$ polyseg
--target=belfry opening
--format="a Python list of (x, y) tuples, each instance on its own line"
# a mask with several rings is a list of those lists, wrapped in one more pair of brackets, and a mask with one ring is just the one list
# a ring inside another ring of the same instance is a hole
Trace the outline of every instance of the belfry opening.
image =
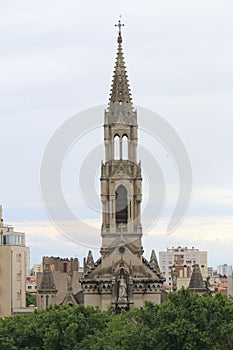
[(120, 185), (117, 189), (115, 193), (116, 198), (115, 201), (115, 205), (116, 211), (115, 215), (116, 221), (116, 225), (118, 226), (122, 224), (127, 224), (128, 222), (128, 205), (127, 192), (126, 188), (122, 185)]

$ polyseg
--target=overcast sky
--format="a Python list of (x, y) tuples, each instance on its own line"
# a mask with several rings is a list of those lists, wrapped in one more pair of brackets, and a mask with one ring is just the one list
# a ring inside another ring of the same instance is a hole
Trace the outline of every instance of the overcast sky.
[[(176, 245), (195, 247), (208, 251), (209, 265), (215, 267), (221, 263), (232, 264), (233, 232), (233, 164), (232, 159), (233, 139), (232, 135), (233, 125), (233, 48), (232, 44), (233, 26), (233, 3), (229, 0), (200, 0), (120, 1), (36, 1), (0, 1), (0, 68), (1, 166), (0, 199), (4, 209), (4, 218), (6, 223), (14, 224), (16, 230), (24, 230), (31, 250), (31, 263), (39, 263), (43, 255), (84, 257), (87, 249), (68, 240), (56, 230), (50, 222), (41, 202), (39, 177), (42, 156), (45, 148), (56, 129), (75, 114), (90, 107), (107, 104), (116, 52), (116, 41), (117, 31), (114, 25), (121, 14), (125, 25), (123, 29), (123, 46), (134, 104), (151, 109), (167, 120), (179, 134), (184, 143), (191, 160), (193, 171), (193, 195), (189, 210), (183, 222), (172, 235), (166, 235), (164, 228), (169, 218), (165, 202), (165, 213), (157, 225), (143, 240), (146, 258), (150, 255), (149, 248), (154, 247), (157, 252)], [(82, 212), (83, 219), (101, 227), (100, 217), (86, 208), (79, 196), (70, 198)], [(177, 186), (176, 176), (171, 176), (168, 165), (166, 171), (168, 196)], [(67, 161), (66, 176), (72, 176), (72, 166), (78, 159), (80, 146)], [(69, 193), (76, 193), (64, 178)], [(138, 115), (139, 124), (143, 116)], [(98, 135), (102, 139), (102, 129)]]

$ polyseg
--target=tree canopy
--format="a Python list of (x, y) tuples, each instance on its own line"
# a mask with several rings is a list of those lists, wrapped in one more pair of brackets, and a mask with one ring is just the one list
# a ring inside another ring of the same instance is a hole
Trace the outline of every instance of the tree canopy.
[(36, 306), (36, 295), (28, 292), (26, 292), (26, 305), (28, 308), (31, 304), (32, 305)]
[(0, 350), (22, 349), (33, 350), (43, 349), (50, 350), (75, 350), (79, 349), (104, 350), (112, 349), (163, 350), (209, 350), (232, 350), (233, 338), (233, 301), (225, 296), (218, 294), (211, 296), (207, 294), (201, 296), (188, 290), (183, 289), (175, 293), (170, 293), (167, 301), (159, 305), (147, 302), (144, 307), (115, 315), (112, 309), (102, 312), (98, 308), (86, 307), (82, 305), (72, 306), (65, 305), (51, 307), (44, 311), (38, 311), (28, 315), (18, 315), (0, 320)]

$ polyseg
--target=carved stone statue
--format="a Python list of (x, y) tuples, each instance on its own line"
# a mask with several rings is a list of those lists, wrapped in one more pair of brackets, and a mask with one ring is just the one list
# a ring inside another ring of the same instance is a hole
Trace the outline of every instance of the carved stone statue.
[(72, 279), (73, 276), (71, 272), (67, 273), (67, 290), (68, 292), (72, 292), (73, 288), (72, 285), (72, 281), (73, 277)]
[(127, 289), (126, 282), (123, 276), (121, 276), (119, 282), (119, 296), (118, 300), (122, 302), (123, 301), (127, 301)]

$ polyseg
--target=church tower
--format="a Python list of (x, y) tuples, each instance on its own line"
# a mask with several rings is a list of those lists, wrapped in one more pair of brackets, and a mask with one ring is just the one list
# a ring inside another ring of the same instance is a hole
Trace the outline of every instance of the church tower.
[(141, 190), (142, 186), (141, 165), (137, 163), (137, 150), (138, 136), (137, 113), (133, 107), (127, 74), (123, 56), (121, 30), (121, 23), (119, 23), (118, 48), (117, 55), (108, 107), (105, 112), (104, 131), (105, 155), (105, 162), (102, 166), (101, 171), (101, 191), (102, 211), (103, 215), (102, 220), (102, 255), (110, 248), (119, 244), (119, 239), (124, 240), (120, 243), (135, 242), (140, 256), (142, 253), (142, 247), (141, 240), (142, 232), (140, 211), (142, 196)]
[(101, 167), (101, 179), (102, 224), (101, 233), (102, 238), (101, 257), (97, 262), (92, 264), (85, 264), (84, 269), (85, 273), (80, 280), (83, 292), (84, 304), (98, 306), (102, 309), (106, 309), (112, 305), (117, 310), (143, 306), (145, 300), (161, 303), (161, 289), (164, 279), (160, 271), (154, 250), (151, 256), (150, 262), (143, 257), (141, 214), (142, 186), (141, 165), (137, 160), (138, 129), (137, 120), (137, 113), (133, 107), (128, 78), (123, 55), (121, 30), (122, 24), (118, 21), (118, 45), (116, 61), (114, 70), (109, 102), (104, 118), (104, 130), (105, 160)]

